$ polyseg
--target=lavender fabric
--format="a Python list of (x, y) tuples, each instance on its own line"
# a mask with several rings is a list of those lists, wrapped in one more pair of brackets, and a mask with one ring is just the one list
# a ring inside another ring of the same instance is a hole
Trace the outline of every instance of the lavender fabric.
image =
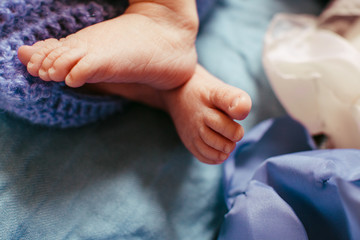
[(226, 202), (229, 210), (225, 217), (218, 240), (228, 240), (245, 239), (249, 240), (264, 239), (272, 240), (283, 239), (332, 239), (336, 240), (359, 239), (360, 235), (359, 229), (360, 225), (359, 211), (360, 197), (360, 150), (352, 149), (316, 150), (309, 134), (303, 126), (289, 118), (267, 120), (255, 127), (237, 147), (236, 153), (224, 164), (224, 188)]
[(262, 122), (254, 128), (250, 132), (237, 147), (236, 151), (224, 165), (224, 176), (223, 181), (226, 204), (229, 210), (225, 217), (220, 234), (219, 240), (226, 240), (245, 239), (249, 240), (264, 239), (272, 240), (279, 239), (307, 239), (306, 231), (293, 210), (270, 186), (262, 182), (253, 179), (254, 174), (267, 158), (284, 154), (315, 149), (315, 145), (312, 141), (310, 136), (303, 126), (288, 117), (273, 119)]
[[(96, 0), (92, 1), (82, 0), (1, 0), (0, 6), (0, 109), (10, 112), (33, 123), (59, 127), (72, 127), (82, 125), (102, 119), (114, 113), (122, 110), (126, 101), (119, 98), (104, 96), (94, 96), (66, 87), (63, 83), (45, 82), (28, 74), (25, 67), (21, 64), (17, 57), (17, 49), (24, 44), (32, 44), (39, 40), (64, 37), (85, 27), (119, 15), (123, 12), (127, 4), (127, 0)], [(199, 0), (198, 5), (199, 12), (201, 19), (205, 16), (214, 1)]]

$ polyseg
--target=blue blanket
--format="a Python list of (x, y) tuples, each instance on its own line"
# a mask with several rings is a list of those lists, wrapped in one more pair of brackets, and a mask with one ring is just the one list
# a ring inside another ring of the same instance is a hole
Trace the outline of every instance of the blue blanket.
[(315, 146), (307, 131), (298, 123), (289, 118), (280, 118), (265, 121), (257, 126), (248, 134), (232, 156), (225, 164), (224, 171), (224, 189), (226, 202), (229, 210), (226, 216), (220, 233), (219, 240), (247, 239), (248, 240), (265, 239), (269, 240), (286, 239), (359, 239), (360, 235), (360, 150), (348, 149), (324, 150), (315, 150)]
[[(62, 130), (36, 126), (5, 113), (0, 113), (0, 239), (183, 239), (212, 239), (216, 237), (227, 209), (223, 199), (223, 189), (221, 184), (222, 166), (208, 166), (197, 161), (184, 147), (178, 137), (170, 119), (165, 113), (137, 104), (133, 104), (120, 114), (116, 114), (109, 118), (81, 128)], [(261, 120), (285, 114), (269, 87), (261, 65), (262, 38), (270, 20), (275, 13), (280, 11), (317, 13), (320, 9), (313, 0), (298, 1), (294, 0), (220, 0), (202, 25), (197, 44), (200, 62), (210, 71), (226, 82), (242, 88), (249, 92), (253, 100), (254, 108), (248, 119), (243, 122), (247, 131)]]

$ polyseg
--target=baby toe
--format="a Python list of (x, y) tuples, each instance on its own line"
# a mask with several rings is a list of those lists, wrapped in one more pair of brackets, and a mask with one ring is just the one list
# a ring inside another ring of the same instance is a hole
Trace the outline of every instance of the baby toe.
[[(40, 71), (41, 69), (47, 72), (51, 69), (53, 69), (53, 66), (56, 60), (65, 52), (69, 50), (69, 48), (67, 47), (62, 46), (60, 47), (55, 49), (47, 55), (45, 59), (44, 58)], [(51, 77), (50, 71), (49, 74), (53, 81), (54, 80), (56, 80)], [(62, 80), (64, 80), (63, 78)]]
[(214, 105), (215, 106), (224, 112), (233, 119), (242, 120), (246, 118), (249, 113), (251, 109), (251, 100), (248, 94), (242, 90), (229, 85), (224, 84), (220, 87), (216, 88), (211, 92), (210, 97), (211, 100)]
[(31, 58), (31, 56), (38, 50), (35, 47), (31, 46), (23, 45), (25, 46), (21, 46), (18, 50), (18, 57), (21, 63), (25, 65), (27, 65), (29, 62)]
[(67, 85), (71, 87), (79, 87), (83, 85), (88, 82), (92, 81), (96, 72), (96, 65), (95, 63), (97, 58), (95, 55), (91, 54), (87, 54), (87, 55), (80, 59), (67, 75), (65, 80)]
[(40, 68), (38, 72), (38, 75), (41, 79), (45, 81), (49, 81), (51, 80), (48, 74), (48, 72), (41, 68)]
[(229, 154), (223, 152), (215, 149), (206, 144), (201, 138), (199, 138), (195, 140), (195, 145), (196, 151), (200, 154), (197, 156), (199, 160), (205, 163), (212, 164), (219, 164), (226, 160), (228, 158)]
[(223, 137), (206, 126), (204, 126), (200, 128), (199, 133), (200, 137), (203, 141), (206, 144), (212, 148), (227, 154), (232, 152), (234, 149), (236, 144), (228, 139)]
[(27, 65), (29, 62), (33, 54), (37, 52), (40, 48), (44, 47), (45, 43), (45, 41), (39, 41), (32, 45), (33, 46), (25, 45), (21, 46), (18, 50), (18, 57), (21, 62), (25, 65)]
[[(41, 69), (43, 61), (47, 56), (50, 53), (55, 49), (60, 46), (60, 44), (58, 40), (54, 39), (50, 39), (43, 41), (34, 45), (36, 48), (36, 52), (33, 53), (27, 65), (27, 69), (30, 74), (34, 76), (38, 76), (40, 75), (39, 70)], [(46, 75), (42, 72), (41, 71), (41, 75), (45, 76)], [(43, 46), (41, 47), (36, 47), (37, 46)], [(42, 79), (45, 80), (47, 79)]]
[(229, 140), (233, 142), (237, 142), (238, 141), (243, 137), (244, 133), (243, 127), (239, 124), (231, 119), (227, 116), (221, 112), (216, 110), (213, 110), (213, 112), (205, 115), (204, 120), (205, 123), (208, 127)]
[(68, 47), (66, 52), (66, 48), (62, 49), (64, 50), (61, 54), (54, 62), (52, 68), (49, 69), (49, 73), (51, 77), (54, 81), (66, 81), (66, 78), (68, 75), (77, 64), (84, 56), (87, 52), (83, 49), (69, 49)]

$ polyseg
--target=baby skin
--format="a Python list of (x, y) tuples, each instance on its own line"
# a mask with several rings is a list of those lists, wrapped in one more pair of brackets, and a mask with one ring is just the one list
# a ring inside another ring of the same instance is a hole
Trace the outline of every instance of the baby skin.
[(237, 88), (228, 85), (213, 76), (198, 64), (195, 47), (195, 40), (198, 26), (195, 1), (157, 1), (153, 1), (129, 1), (130, 5), (124, 14), (116, 18), (91, 26), (60, 40), (52, 39), (38, 42), (31, 46), (23, 46), (18, 50), (19, 59), (27, 68), (30, 74), (39, 77), (45, 81), (64, 81), (69, 87), (79, 87), (88, 82), (87, 87), (102, 92), (119, 95), (129, 99), (141, 102), (167, 111), (172, 118), (178, 133), (184, 144), (194, 156), (204, 163), (213, 164), (219, 164), (226, 160), (234, 149), (236, 142), (243, 137), (244, 131), (241, 125), (233, 120), (243, 120), (251, 110), (251, 100), (247, 93)]
[(180, 86), (192, 76), (196, 65), (197, 59), (195, 47), (195, 41), (198, 27), (198, 23), (195, 2), (187, 0), (175, 1), (159, 0), (149, 1), (129, 0), (130, 4), (124, 14), (113, 19), (99, 23), (83, 29), (62, 39), (49, 39), (37, 42), (32, 46), (23, 46), (19, 48), (18, 55), (21, 62), (26, 65), (29, 73), (46, 81), (64, 81), (69, 87), (80, 87), (86, 83), (107, 82), (130, 83), (143, 83), (158, 89), (170, 89)]

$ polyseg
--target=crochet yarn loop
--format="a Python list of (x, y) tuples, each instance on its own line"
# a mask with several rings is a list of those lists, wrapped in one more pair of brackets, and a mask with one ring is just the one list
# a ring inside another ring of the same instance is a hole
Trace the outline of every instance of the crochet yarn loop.
[(77, 90), (66, 87), (63, 83), (45, 82), (27, 73), (26, 69), (17, 58), (17, 49), (24, 44), (31, 45), (37, 41), (49, 38), (59, 38), (64, 37), (90, 25), (112, 18), (121, 14), (127, 5), (126, 1), (119, 1), (115, 4), (108, 1), (62, 0), (1, 0), (0, 5), (0, 104), (1, 109), (28, 120), (33, 123), (64, 128), (78, 126), (99, 120), (123, 109), (125, 100), (119, 98), (104, 96), (97, 96), (81, 93)]
[[(0, 0), (0, 109), (36, 124), (58, 127), (62, 128), (79, 126), (102, 119), (116, 112), (121, 111), (126, 103), (124, 99), (106, 96), (96, 96), (79, 92), (78, 90), (67, 87), (63, 83), (45, 82), (29, 74), (26, 69), (17, 58), (17, 49), (23, 45), (31, 45), (40, 40), (51, 38), (62, 38), (90, 25), (115, 17), (123, 13), (128, 4), (128, 0)], [(197, 0), (198, 12), (201, 21), (204, 17), (216, 0)]]

